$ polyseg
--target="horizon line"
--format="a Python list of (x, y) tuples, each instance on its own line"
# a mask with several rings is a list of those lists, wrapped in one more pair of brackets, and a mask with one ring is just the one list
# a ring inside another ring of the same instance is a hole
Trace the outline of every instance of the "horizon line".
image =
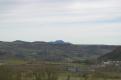
[[(112, 46), (121, 46), (121, 44), (110, 44), (106, 43), (108, 44), (95, 43), (75, 43), (67, 41), (61, 40), (65, 42), (63, 43), (67, 43), (75, 45), (105, 45), (109, 46), (107, 45)], [(27, 40), (29, 41), (25, 40), (10, 40), (12, 41), (8, 40), (10, 41), (4, 40), (0, 40), (0, 42), (15, 42), (15, 41), (28, 42), (32, 43), (35, 42), (45, 42), (46, 43), (58, 41), (58, 40), (45, 41), (41, 40), (35, 40), (31, 41)]]

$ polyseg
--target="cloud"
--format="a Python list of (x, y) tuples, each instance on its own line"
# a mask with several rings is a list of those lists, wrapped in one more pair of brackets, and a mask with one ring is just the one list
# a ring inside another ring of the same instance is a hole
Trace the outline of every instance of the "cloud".
[[(18, 35), (24, 35), (26, 36), (31, 35), (33, 36), (28, 38), (29, 40), (33, 40), (33, 38), (37, 39), (41, 39), (34, 36), (36, 35), (40, 36), (44, 40), (48, 40), (61, 38), (67, 40), (71, 40), (74, 42), (78, 41), (76, 40), (87, 39), (84, 43), (88, 43), (91, 41), (87, 41), (91, 38), (88, 37), (92, 37), (95, 38), (90, 40), (93, 40), (98, 43), (100, 42), (105, 43), (109, 40), (117, 44), (120, 42), (116, 42), (114, 41), (118, 40), (121, 35), (121, 30), (120, 32), (121, 26), (121, 0), (0, 0), (0, 26), (1, 32), (0, 32), (3, 39), (10, 39), (3, 36), (6, 36), (10, 34), (3, 32), (4, 30), (9, 32), (13, 35), (11, 39), (18, 38), (25, 38), (26, 40), (26, 37), (15, 37)], [(99, 39), (104, 39), (104, 41), (100, 41)], [(37, 32), (38, 33), (30, 34), (33, 32)], [(115, 38), (116, 40), (113, 39)]]
[[(50, 1), (51, 0), (19, 0), (18, 3), (19, 5), (14, 6), (15, 8), (9, 10), (9, 11), (10, 12), (4, 13), (1, 15), (2, 19), (1, 21), (6, 22), (28, 22), (37, 21), (43, 23), (51, 23), (63, 22), (65, 23), (66, 21), (72, 23), (70, 22), (74, 22), (78, 21), (83, 22), (96, 21), (101, 19), (101, 20), (105, 19), (104, 20), (116, 19), (115, 18), (121, 17), (121, 7), (119, 3), (121, 0), (115, 0), (117, 1), (112, 0), (98, 1), (93, 1), (93, 2), (81, 0), (75, 0), (77, 1), (72, 0), (69, 2), (68, 0), (62, 1), (58, 1), (58, 2), (54, 0)], [(56, 2), (58, 3), (55, 3)]]

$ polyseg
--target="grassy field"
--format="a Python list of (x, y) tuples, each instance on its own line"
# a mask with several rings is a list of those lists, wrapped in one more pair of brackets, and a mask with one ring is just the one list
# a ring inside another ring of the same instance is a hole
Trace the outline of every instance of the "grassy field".
[[(0, 80), (121, 80), (121, 74), (120, 69), (118, 70), (114, 70), (119, 68), (116, 68), (108, 67), (108, 69), (106, 68), (100, 68), (93, 70), (95, 71), (91, 71), (88, 69), (89, 67), (89, 65), (85, 64), (70, 63), (56, 62), (42, 62), (32, 63), (16, 60), (16, 61), (14, 60), (10, 60), (12, 61), (8, 61), (4, 64), (0, 65)], [(73, 69), (77, 68), (77, 67), (81, 69), (83, 71), (77, 72), (79, 71), (72, 71), (74, 70)], [(66, 68), (71, 68), (72, 70), (69, 70)], [(86, 68), (89, 70), (84, 71), (83, 69), (87, 69)]]

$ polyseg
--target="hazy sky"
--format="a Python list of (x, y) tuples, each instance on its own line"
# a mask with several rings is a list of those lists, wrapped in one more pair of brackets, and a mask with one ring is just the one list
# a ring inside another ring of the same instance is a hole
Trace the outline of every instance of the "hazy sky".
[(121, 0), (0, 0), (0, 40), (3, 41), (23, 40), (28, 41), (47, 41), (60, 40), (68, 41), (73, 43), (86, 44), (116, 44), (121, 45)]

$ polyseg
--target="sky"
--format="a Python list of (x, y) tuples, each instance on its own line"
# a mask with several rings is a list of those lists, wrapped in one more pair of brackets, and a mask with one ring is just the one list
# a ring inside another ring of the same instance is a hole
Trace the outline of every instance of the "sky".
[(12, 41), (16, 40), (31, 41), (46, 41), (63, 40), (67, 42), (71, 42), (77, 44), (100, 44), (117, 45), (121, 45), (121, 0), (0, 0), (0, 41)]

